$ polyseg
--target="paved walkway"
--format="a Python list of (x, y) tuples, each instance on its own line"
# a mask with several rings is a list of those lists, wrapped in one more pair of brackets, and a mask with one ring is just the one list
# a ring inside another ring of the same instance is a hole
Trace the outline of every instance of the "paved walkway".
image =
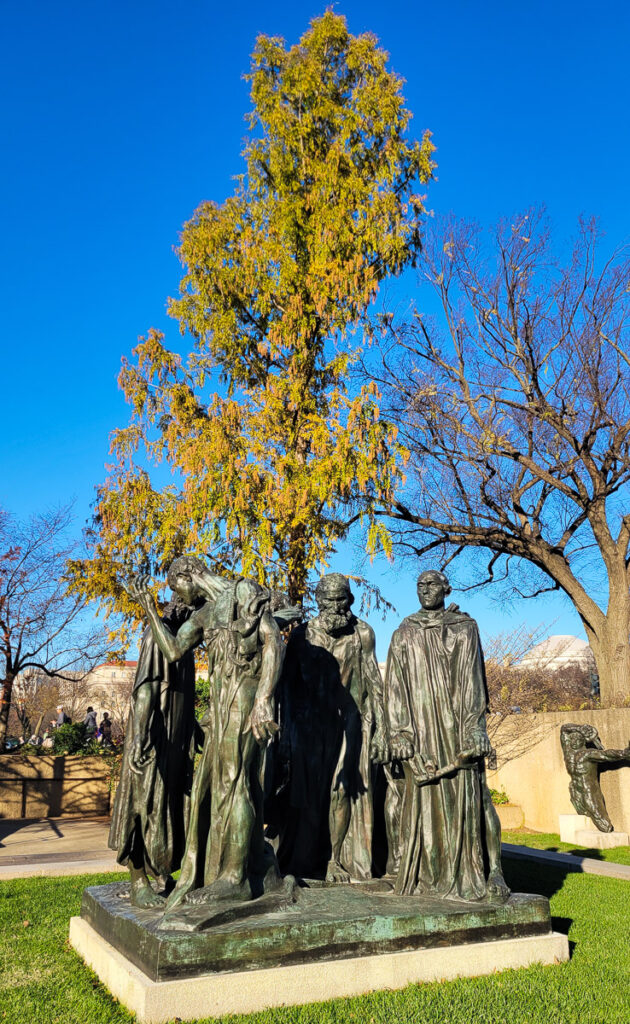
[[(106, 847), (110, 821), (104, 818), (94, 819), (50, 819), (32, 820), (0, 819), (0, 880), (20, 877), (53, 876), (127, 870), (116, 863), (115, 853)], [(510, 844), (502, 844), (503, 856), (513, 859), (525, 859), (562, 867), (568, 871), (583, 872), (630, 880), (630, 866), (589, 858)]]
[(514, 859), (526, 859), (562, 867), (567, 871), (588, 873), (623, 879), (630, 882), (630, 865), (617, 864), (612, 862), (570, 854), (535, 849), (530, 847), (503, 843), (502, 848), (502, 856)]
[(43, 819), (34, 821), (26, 819), (0, 819), (0, 880), (21, 877), (52, 876), (124, 870), (116, 861), (115, 852), (108, 849), (107, 840), (109, 829), (109, 819)]

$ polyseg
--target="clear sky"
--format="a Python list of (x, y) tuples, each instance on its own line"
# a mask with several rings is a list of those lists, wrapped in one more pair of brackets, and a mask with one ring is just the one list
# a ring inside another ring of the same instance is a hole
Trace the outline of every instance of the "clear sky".
[[(233, 189), (232, 177), (242, 169), (240, 154), (249, 102), (243, 75), (259, 31), (295, 42), (326, 3), (235, 2), (139, 0), (2, 0), (0, 7), (0, 65), (3, 157), (0, 162), (2, 243), (1, 291), (3, 440), (1, 460), (0, 503), (21, 515), (74, 496), (80, 523), (88, 516), (95, 485), (103, 479), (110, 430), (125, 423), (127, 413), (116, 383), (120, 359), (150, 325), (176, 332), (165, 314), (166, 298), (177, 290), (181, 270), (173, 250), (181, 226), (202, 199), (223, 200)], [(603, 3), (484, 0), (441, 3), (349, 1), (334, 5), (355, 33), (372, 30), (390, 54), (392, 67), (406, 79), (405, 93), (417, 134), (429, 127), (437, 147), (438, 181), (430, 186), (427, 205), (437, 212), (453, 211), (486, 224), (535, 203), (546, 203), (561, 244), (569, 238), (581, 213), (598, 215), (611, 247), (630, 237), (628, 40), (630, 36), (630, 7), (623, 1)], [(504, 608), (480, 593), (461, 600), (487, 631), (506, 629), (515, 621), (546, 622), (552, 632), (582, 633), (576, 615), (561, 597)], [(401, 615), (414, 609), (410, 568), (378, 577)], [(381, 659), (396, 619), (375, 620)], [(352, 570), (354, 555), (349, 549), (334, 567)]]

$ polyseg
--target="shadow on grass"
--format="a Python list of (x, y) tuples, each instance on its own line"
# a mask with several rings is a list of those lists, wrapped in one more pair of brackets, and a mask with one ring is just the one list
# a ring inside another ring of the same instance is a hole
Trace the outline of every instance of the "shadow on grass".
[(592, 848), (578, 847), (570, 849), (561, 849), (557, 846), (551, 845), (536, 848), (547, 852), (551, 852), (580, 857), (599, 860), (603, 861), (605, 859), (602, 854), (601, 850)]
[(506, 857), (503, 861), (504, 874), (507, 882), (513, 891), (542, 895), (550, 898), (563, 887), (567, 875), (576, 873), (576, 867), (545, 863), (540, 861), (517, 860)]

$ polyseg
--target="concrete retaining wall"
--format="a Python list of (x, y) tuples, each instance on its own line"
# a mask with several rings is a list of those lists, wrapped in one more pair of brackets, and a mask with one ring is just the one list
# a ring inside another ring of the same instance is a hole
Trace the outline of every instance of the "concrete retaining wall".
[(6, 754), (0, 756), (0, 818), (30, 818), (96, 816), (108, 815), (110, 808), (109, 771), (106, 763), (99, 757), (41, 755), (25, 756)]
[[(506, 719), (492, 735), (492, 741), (497, 751), (499, 769), (488, 776), (490, 785), (497, 789), (504, 789), (511, 803), (520, 805), (524, 813), (526, 827), (539, 831), (557, 833), (559, 829), (558, 815), (575, 813), (569, 797), (569, 777), (564, 766), (560, 741), (560, 728), (565, 722), (590, 723), (597, 728), (605, 748), (625, 748), (630, 742), (630, 708), (611, 708), (602, 710), (557, 712), (533, 715), (513, 715)], [(601, 770), (600, 781), (609, 814), (617, 831), (630, 832), (630, 767)], [(490, 715), (489, 726), (492, 733), (492, 719)]]

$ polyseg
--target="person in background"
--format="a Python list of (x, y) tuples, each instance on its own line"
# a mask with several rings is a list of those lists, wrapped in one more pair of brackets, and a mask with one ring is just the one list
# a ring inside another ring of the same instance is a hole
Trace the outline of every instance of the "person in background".
[(99, 734), (104, 747), (110, 747), (112, 744), (112, 723), (108, 713), (104, 711), (99, 730)]
[(86, 738), (91, 739), (96, 737), (97, 729), (96, 713), (93, 708), (89, 705), (83, 723), (85, 727)]
[(65, 724), (69, 723), (70, 721), (69, 717), (65, 712), (62, 705), (58, 705), (56, 708), (57, 714), (56, 720), (51, 720), (51, 726), (54, 728), (58, 728)]

